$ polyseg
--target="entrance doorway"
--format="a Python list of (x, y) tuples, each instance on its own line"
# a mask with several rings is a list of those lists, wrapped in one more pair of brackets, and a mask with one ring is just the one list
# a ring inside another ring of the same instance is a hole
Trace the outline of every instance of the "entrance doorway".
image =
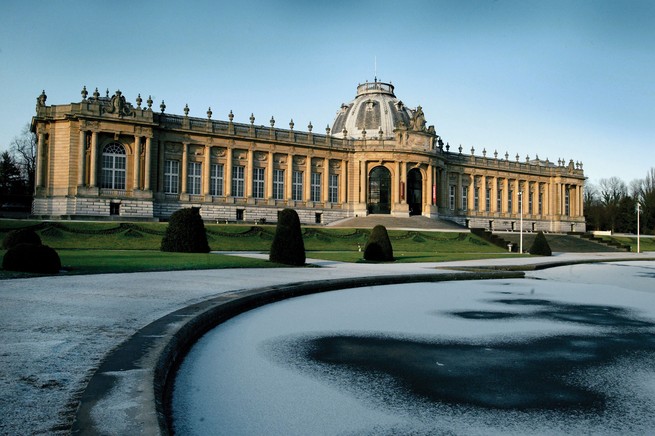
[(407, 200), (409, 208), (409, 212), (410, 216), (415, 215), (422, 215), (422, 209), (423, 200), (422, 193), (422, 176), (420, 170), (415, 168), (409, 171), (407, 177)]
[(390, 172), (386, 167), (378, 166), (371, 171), (369, 176), (368, 197), (367, 209), (369, 214), (390, 214), (391, 208), (391, 176)]

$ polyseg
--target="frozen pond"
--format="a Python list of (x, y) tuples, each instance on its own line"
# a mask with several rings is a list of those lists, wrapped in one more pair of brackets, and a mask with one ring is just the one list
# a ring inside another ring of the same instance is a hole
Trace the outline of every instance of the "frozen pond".
[(580, 434), (648, 434), (655, 426), (655, 262), (625, 262), (562, 267), (531, 273), (528, 279), (426, 283), (350, 289), (296, 298), (261, 307), (233, 318), (208, 333), (196, 344), (182, 364), (175, 383), (173, 410), (175, 431), (180, 434), (280, 435), (329, 434)]

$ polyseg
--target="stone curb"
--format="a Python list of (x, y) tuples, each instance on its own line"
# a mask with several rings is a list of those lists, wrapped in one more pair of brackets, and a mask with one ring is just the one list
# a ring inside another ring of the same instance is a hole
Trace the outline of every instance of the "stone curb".
[(140, 330), (107, 355), (92, 376), (81, 396), (71, 433), (75, 435), (124, 434), (158, 434), (167, 435), (172, 433), (170, 406), (173, 382), (177, 368), (190, 348), (203, 334), (226, 320), (251, 309), (288, 298), (340, 289), (406, 283), (511, 278), (523, 278), (525, 273), (516, 271), (473, 271), (467, 272), (392, 275), (386, 276), (343, 278), (339, 279), (301, 282), (244, 290), (231, 291), (173, 312), (151, 323)]

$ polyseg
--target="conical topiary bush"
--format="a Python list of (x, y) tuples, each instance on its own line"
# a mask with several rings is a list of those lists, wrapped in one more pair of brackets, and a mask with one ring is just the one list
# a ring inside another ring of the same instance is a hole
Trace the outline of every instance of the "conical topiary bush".
[(306, 258), (299, 217), (296, 211), (292, 209), (284, 209), (279, 214), (276, 230), (270, 251), (269, 261), (294, 266), (301, 266), (305, 264)]
[(199, 208), (188, 208), (178, 210), (171, 215), (169, 223), (161, 243), (161, 251), (172, 252), (205, 253), (210, 251), (204, 224), (199, 212)]
[(382, 225), (376, 225), (373, 229), (369, 237), (364, 250), (364, 259), (371, 261), (394, 261), (393, 250), (386, 228)]
[(541, 230), (536, 236), (530, 249), (529, 252), (533, 255), (552, 256), (552, 251), (549, 245), (543, 232)]

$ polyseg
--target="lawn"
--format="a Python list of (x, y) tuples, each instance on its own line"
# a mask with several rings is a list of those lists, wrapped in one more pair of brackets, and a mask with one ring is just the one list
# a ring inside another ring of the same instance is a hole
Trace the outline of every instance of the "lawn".
[[(261, 259), (238, 257), (221, 254), (200, 254), (170, 253), (158, 251), (166, 229), (167, 223), (142, 223), (8, 220), (0, 220), (0, 240), (12, 229), (28, 227), (37, 232), (43, 243), (56, 249), (68, 274), (77, 274), (198, 269), (271, 267), (280, 266)], [(509, 256), (506, 251), (487, 242), (468, 232), (391, 231), (389, 233), (397, 262), (435, 262), (455, 260), (500, 257)], [(303, 227), (303, 235), (307, 257), (349, 262), (363, 262), (362, 253), (371, 229), (351, 229), (316, 227)], [(275, 226), (265, 225), (205, 224), (210, 248), (215, 251), (247, 251), (268, 252), (275, 233)], [(0, 278), (23, 277), (27, 275), (0, 271)]]

